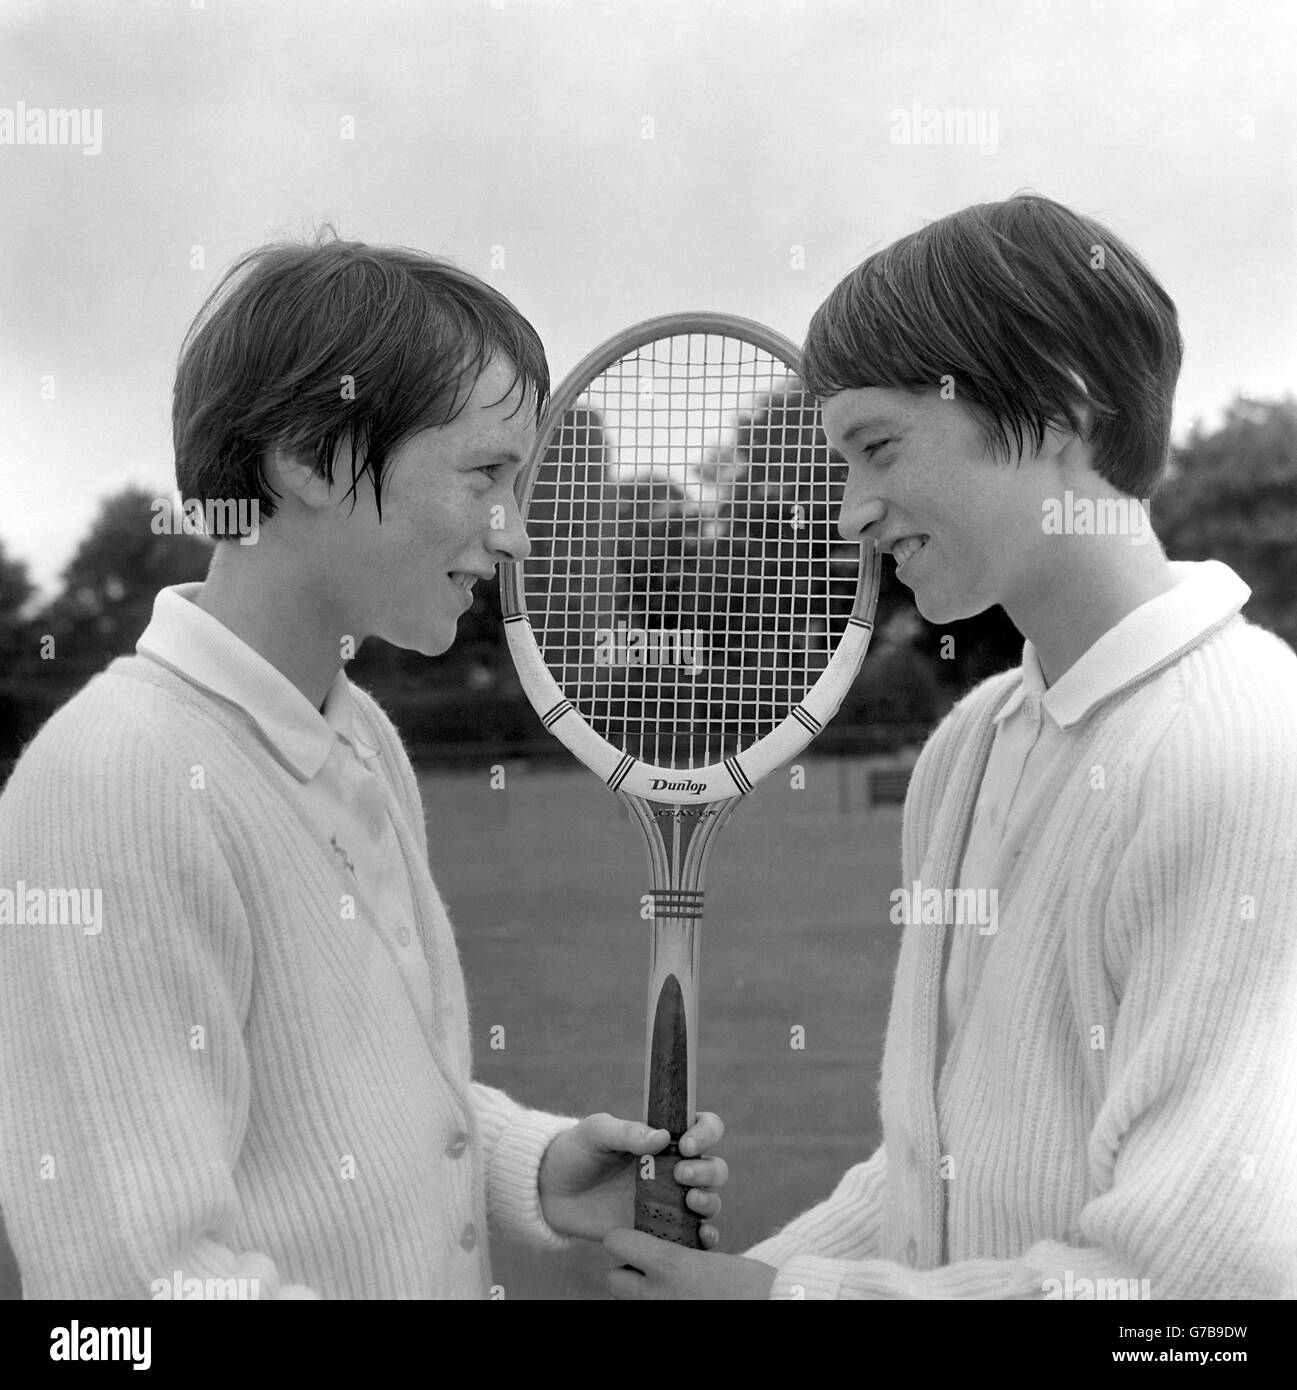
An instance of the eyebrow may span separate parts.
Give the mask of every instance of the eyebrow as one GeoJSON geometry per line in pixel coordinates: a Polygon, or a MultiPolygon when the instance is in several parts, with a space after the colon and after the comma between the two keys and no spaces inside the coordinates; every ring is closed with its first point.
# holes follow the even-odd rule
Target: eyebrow
{"type": "Polygon", "coordinates": [[[898,428],[889,418],[878,416],[867,416],[854,423],[845,433],[842,441],[844,446],[851,443],[861,433],[878,429],[887,430],[894,430],[898,428]]]}
{"type": "Polygon", "coordinates": [[[489,459],[496,462],[512,465],[521,465],[524,461],[522,455],[512,450],[488,449],[473,450],[472,458],[477,459],[489,459]]]}

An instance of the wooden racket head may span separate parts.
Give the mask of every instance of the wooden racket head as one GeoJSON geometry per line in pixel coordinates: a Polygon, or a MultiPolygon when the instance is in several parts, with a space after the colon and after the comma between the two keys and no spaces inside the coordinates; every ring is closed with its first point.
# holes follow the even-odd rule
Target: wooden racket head
{"type": "Polygon", "coordinates": [[[541,423],[537,445],[515,484],[532,548],[525,562],[502,566],[501,592],[508,640],[527,694],[549,729],[614,789],[685,805],[746,793],[769,771],[794,755],[832,718],[858,669],[870,636],[879,574],[877,548],[843,541],[835,528],[845,474],[820,427],[818,404],[797,378],[795,347],[763,326],[722,314],[682,314],[649,321],[611,339],[577,366],[555,393],[541,423]]]}

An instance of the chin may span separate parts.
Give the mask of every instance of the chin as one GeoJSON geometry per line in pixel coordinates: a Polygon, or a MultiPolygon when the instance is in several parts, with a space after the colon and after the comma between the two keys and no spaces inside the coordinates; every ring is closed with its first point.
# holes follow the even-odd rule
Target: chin
{"type": "Polygon", "coordinates": [[[959,599],[943,596],[929,596],[921,597],[915,594],[915,605],[922,617],[927,621],[935,625],[944,625],[973,618],[986,611],[992,605],[979,603],[975,600],[959,599]]]}
{"type": "Polygon", "coordinates": [[[952,612],[953,605],[946,600],[931,596],[921,596],[916,593],[914,599],[916,609],[927,622],[938,625],[958,620],[958,616],[952,612]]]}
{"type": "Polygon", "coordinates": [[[415,649],[425,656],[434,657],[444,654],[454,645],[455,635],[453,631],[447,636],[433,636],[424,640],[415,649]]]}
{"type": "Polygon", "coordinates": [[[448,632],[444,631],[398,633],[384,639],[400,649],[415,652],[428,657],[435,657],[443,654],[453,646],[456,634],[453,627],[448,632]]]}

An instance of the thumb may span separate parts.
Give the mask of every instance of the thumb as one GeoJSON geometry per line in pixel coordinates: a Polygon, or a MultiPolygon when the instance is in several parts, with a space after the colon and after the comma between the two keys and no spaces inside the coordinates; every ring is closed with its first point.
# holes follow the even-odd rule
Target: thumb
{"type": "Polygon", "coordinates": [[[657,1153],[670,1143],[670,1132],[664,1129],[655,1129],[641,1122],[618,1119],[605,1115],[591,1117],[592,1129],[590,1138],[599,1147],[609,1152],[641,1155],[657,1153]]]}

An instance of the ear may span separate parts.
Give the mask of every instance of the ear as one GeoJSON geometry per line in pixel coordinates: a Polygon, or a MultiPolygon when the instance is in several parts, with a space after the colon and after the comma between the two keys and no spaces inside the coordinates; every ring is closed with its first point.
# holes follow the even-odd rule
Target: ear
{"type": "Polygon", "coordinates": [[[1093,415],[1092,408],[1085,400],[1074,400],[1071,404],[1079,426],[1075,430],[1064,420],[1047,424],[1039,457],[1044,458],[1058,457],[1066,451],[1075,453],[1078,448],[1088,450],[1093,415]]]}
{"type": "Polygon", "coordinates": [[[335,505],[333,491],[325,478],[318,474],[310,463],[278,446],[273,446],[267,449],[263,462],[263,472],[272,490],[282,496],[293,496],[309,509],[318,510],[335,505]]]}
{"type": "Polygon", "coordinates": [[[1087,384],[1078,372],[1071,370],[1070,375],[1079,389],[1079,395],[1071,401],[1073,411],[1079,422],[1079,429],[1073,433],[1084,443],[1089,441],[1093,422],[1093,411],[1090,404],[1087,384]]]}

